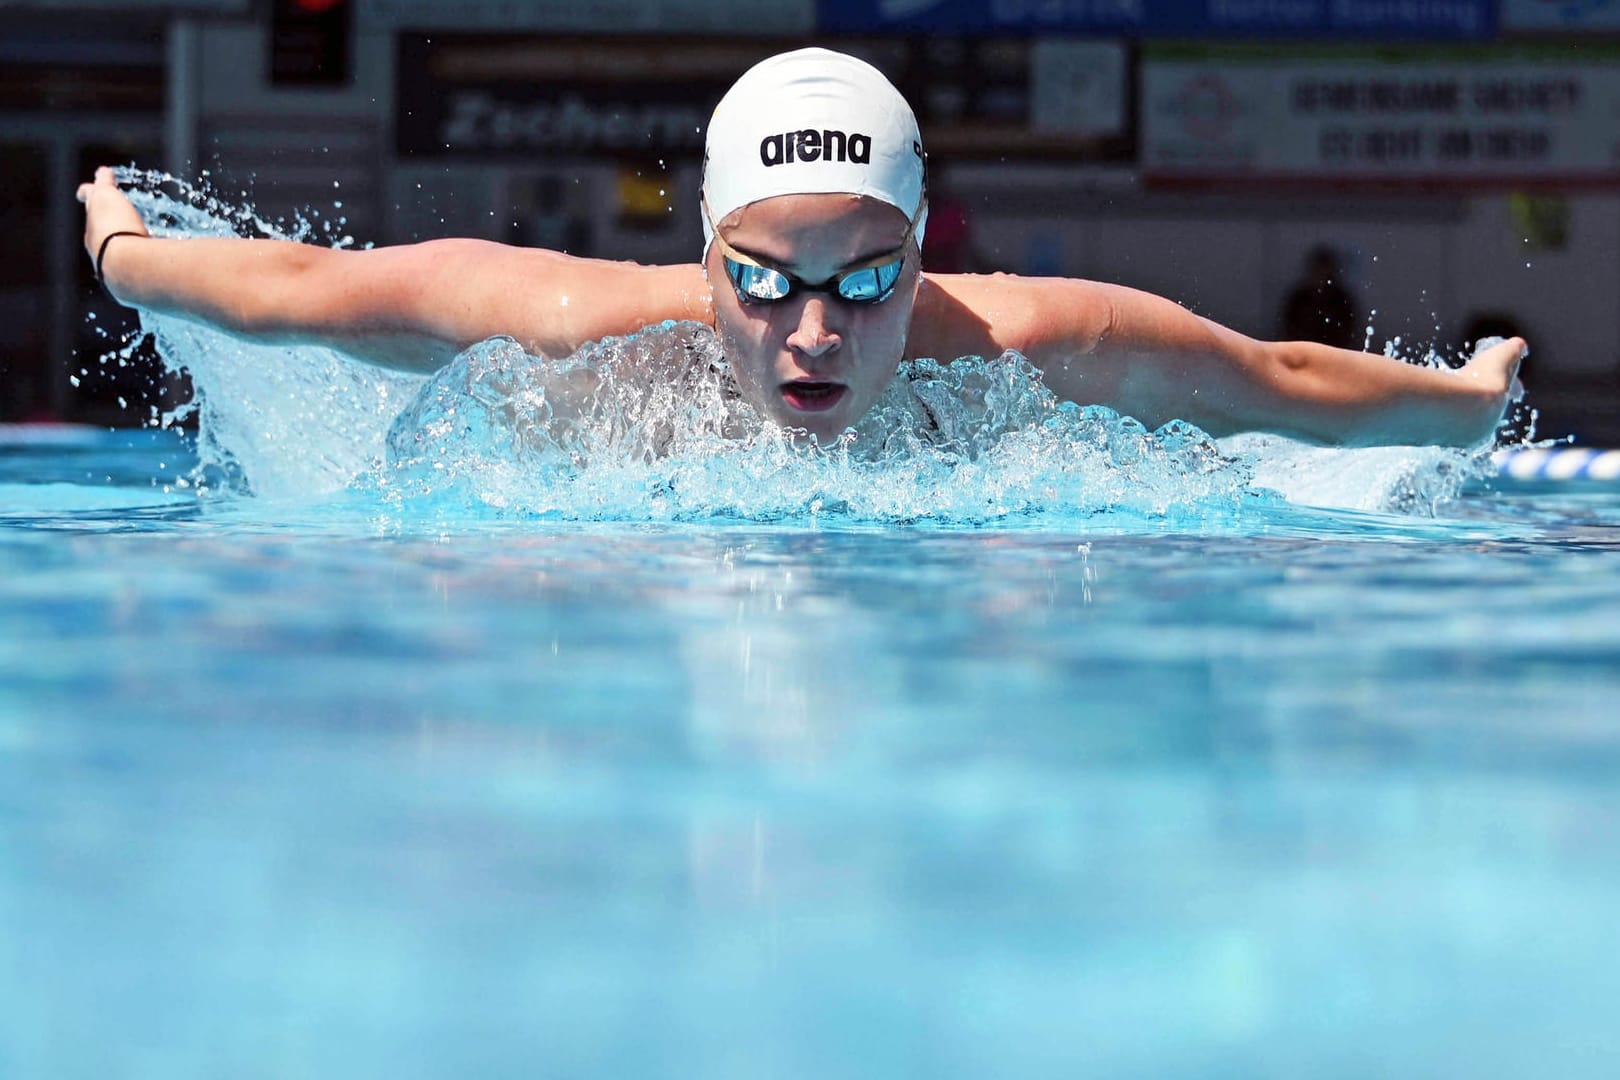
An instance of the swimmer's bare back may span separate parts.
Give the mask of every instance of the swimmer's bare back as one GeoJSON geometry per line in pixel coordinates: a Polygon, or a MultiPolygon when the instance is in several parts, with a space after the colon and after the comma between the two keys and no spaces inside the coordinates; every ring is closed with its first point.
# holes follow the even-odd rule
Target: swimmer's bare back
{"type": "MultiPolygon", "coordinates": [[[[667,319],[714,322],[709,282],[697,264],[651,267],[470,240],[446,240],[364,251],[339,251],[275,240],[214,239],[154,240],[107,168],[78,190],[86,209],[85,247],[114,296],[127,304],[198,319],[253,340],[328,345],[380,366],[419,372],[435,370],[466,346],[497,334],[511,335],[536,354],[562,356],[602,337],[629,333],[667,319]]],[[[1263,343],[1209,321],[1164,298],[1119,286],[1069,279],[996,275],[925,276],[919,288],[906,351],[908,356],[995,355],[1011,347],[1027,355],[1060,398],[1113,407],[1152,425],[1180,417],[1219,435],[1246,430],[1271,430],[1336,444],[1433,443],[1468,445],[1489,438],[1504,410],[1525,343],[1517,337],[1479,355],[1458,373],[1414,367],[1380,357],[1303,342],[1263,343]]]]}

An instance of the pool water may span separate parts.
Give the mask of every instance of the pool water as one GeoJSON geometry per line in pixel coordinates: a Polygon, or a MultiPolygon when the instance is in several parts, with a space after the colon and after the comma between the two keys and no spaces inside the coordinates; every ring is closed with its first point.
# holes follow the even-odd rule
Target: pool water
{"type": "MultiPolygon", "coordinates": [[[[808,514],[595,520],[360,487],[305,498],[176,484],[212,451],[174,433],[10,429],[0,443],[0,1077],[878,1076],[1613,1077],[1620,1065],[1620,529],[1620,487],[1475,481],[1415,512],[1298,505],[1340,472],[1364,473],[1389,457],[1315,458],[1289,499],[1198,497],[1181,506],[908,522],[808,514]]],[[[1299,473],[1301,458],[1271,455],[1269,469],[1299,473]]]]}
{"type": "MultiPolygon", "coordinates": [[[[165,364],[187,373],[195,400],[151,404],[148,431],[0,430],[0,1078],[1013,1076],[1610,1077],[1620,1073],[1620,707],[1620,486],[1494,478],[1483,454],[1398,447],[1337,451],[1259,435],[1225,441],[1057,402],[1019,356],[909,365],[856,434],[822,447],[764,426],[734,394],[711,334],[675,323],[542,362],[492,338],[429,379],[382,374],[322,350],[262,347],[143,312],[165,364]]],[[[250,212],[125,172],[147,221],[162,235],[278,231],[250,212]]],[[[92,384],[117,350],[73,376],[92,384]]]]}

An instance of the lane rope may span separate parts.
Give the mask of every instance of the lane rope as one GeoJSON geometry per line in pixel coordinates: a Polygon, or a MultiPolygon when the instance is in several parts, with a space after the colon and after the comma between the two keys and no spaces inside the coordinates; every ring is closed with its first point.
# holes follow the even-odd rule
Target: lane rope
{"type": "Polygon", "coordinates": [[[1586,480],[1612,482],[1620,479],[1620,449],[1565,448],[1528,448],[1496,451],[1492,456],[1499,476],[1519,480],[1586,480]]]}

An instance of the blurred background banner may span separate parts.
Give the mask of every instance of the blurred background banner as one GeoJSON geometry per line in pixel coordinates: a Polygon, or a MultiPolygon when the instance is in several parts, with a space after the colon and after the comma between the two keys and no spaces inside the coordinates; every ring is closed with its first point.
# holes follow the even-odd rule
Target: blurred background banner
{"type": "Polygon", "coordinates": [[[1023,158],[1072,162],[1124,161],[1131,153],[1129,109],[1131,65],[1128,46],[1121,41],[1004,34],[869,35],[838,36],[827,43],[867,59],[886,73],[913,104],[932,161],[1023,158]]]}
{"type": "Polygon", "coordinates": [[[1054,2],[1035,0],[818,0],[816,17],[819,28],[828,32],[971,33],[1045,30],[1067,32],[1132,34],[1143,30],[1145,5],[1138,0],[1061,0],[1054,2]]]}
{"type": "Polygon", "coordinates": [[[1596,31],[1612,33],[1620,32],[1620,0],[1501,0],[1501,23],[1503,31],[1520,32],[1557,31],[1596,31]]]}
{"type": "Polygon", "coordinates": [[[821,30],[835,32],[1062,32],[1162,38],[1224,36],[1472,40],[1487,38],[1494,32],[1496,7],[1493,0],[1187,0],[1173,3],[1153,3],[1146,0],[819,0],[817,19],[821,30]]]}
{"type": "Polygon", "coordinates": [[[813,0],[636,0],[399,0],[357,0],[357,17],[363,27],[379,29],[449,29],[518,32],[542,30],[571,32],[628,33],[652,31],[776,34],[799,34],[811,31],[814,19],[813,0]]]}
{"type": "Polygon", "coordinates": [[[1142,66],[1141,165],[1145,180],[1266,180],[1490,185],[1618,183],[1620,179],[1620,50],[1585,48],[1573,58],[1566,48],[1516,48],[1507,50],[1354,48],[1280,51],[1272,47],[1147,46],[1142,66]]]}
{"type": "Polygon", "coordinates": [[[772,47],[753,40],[701,41],[673,50],[665,39],[463,35],[405,33],[398,38],[395,131],[398,153],[417,157],[532,158],[538,155],[618,156],[628,154],[698,158],[703,152],[703,134],[712,108],[737,73],[771,53],[772,47]]]}
{"type": "MultiPolygon", "coordinates": [[[[395,146],[401,157],[517,160],[547,157],[700,159],[709,112],[737,74],[771,53],[800,44],[796,38],[704,37],[671,48],[666,37],[401,32],[396,39],[395,146]]],[[[914,103],[930,153],[952,158],[1028,156],[1081,160],[1122,160],[1128,153],[1129,54],[1123,42],[1013,36],[904,38],[849,35],[832,42],[880,67],[914,103]]]]}

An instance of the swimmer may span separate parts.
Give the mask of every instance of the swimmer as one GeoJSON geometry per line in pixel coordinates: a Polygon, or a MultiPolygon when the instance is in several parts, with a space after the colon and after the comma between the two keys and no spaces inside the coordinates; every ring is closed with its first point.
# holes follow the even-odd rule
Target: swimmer
{"type": "Polygon", "coordinates": [[[882,74],[861,60],[818,47],[767,58],[744,74],[718,103],[707,132],[702,194],[705,247],[701,264],[643,266],[459,238],[354,252],[267,239],[153,239],[106,167],[77,191],[86,208],[85,247],[107,289],[124,304],[206,322],[262,343],[325,345],[381,367],[427,373],[491,335],[510,335],[537,356],[565,357],[590,342],[669,320],[692,320],[715,329],[740,394],[772,421],[828,440],[861,420],[907,359],[1023,353],[1060,399],[1109,406],[1152,427],[1178,418],[1216,435],[1265,430],[1330,444],[1477,444],[1491,438],[1506,408],[1525,343],[1516,337],[1482,350],[1458,371],[1424,368],[1311,342],[1264,342],[1249,338],[1151,293],[1080,279],[920,273],[927,219],[925,157],[913,110],[882,74]]]}

